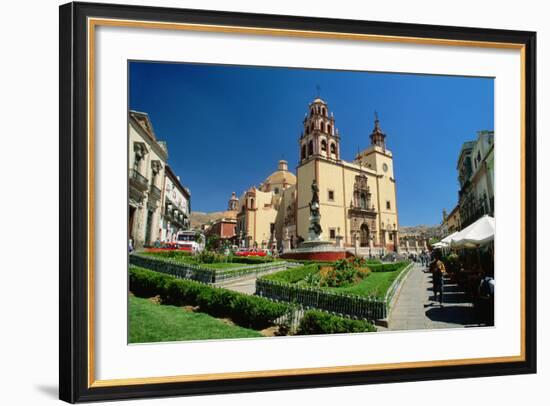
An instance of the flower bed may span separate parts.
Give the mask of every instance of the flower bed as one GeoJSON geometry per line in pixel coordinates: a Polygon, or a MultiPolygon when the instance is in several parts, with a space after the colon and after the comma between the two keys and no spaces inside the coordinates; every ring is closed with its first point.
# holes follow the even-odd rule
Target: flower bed
{"type": "Polygon", "coordinates": [[[308,308],[314,308],[345,315],[374,320],[383,319],[387,316],[388,290],[393,286],[395,281],[407,266],[409,262],[403,262],[386,264],[370,263],[360,259],[339,261],[330,265],[311,264],[261,277],[256,282],[256,294],[271,299],[298,303],[308,308]]]}

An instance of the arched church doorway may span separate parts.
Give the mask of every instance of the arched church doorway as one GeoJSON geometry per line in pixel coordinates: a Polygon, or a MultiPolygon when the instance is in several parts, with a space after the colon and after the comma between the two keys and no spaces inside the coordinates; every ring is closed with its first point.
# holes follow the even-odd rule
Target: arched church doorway
{"type": "Polygon", "coordinates": [[[363,223],[361,226],[360,231],[360,246],[363,247],[367,247],[369,244],[369,229],[367,225],[368,224],[363,223]]]}

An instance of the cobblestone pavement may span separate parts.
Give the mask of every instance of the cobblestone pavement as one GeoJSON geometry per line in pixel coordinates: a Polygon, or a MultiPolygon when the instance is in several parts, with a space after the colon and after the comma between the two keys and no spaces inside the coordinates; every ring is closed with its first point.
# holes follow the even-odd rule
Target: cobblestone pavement
{"type": "Polygon", "coordinates": [[[432,281],[431,274],[419,264],[415,264],[413,269],[405,281],[390,315],[388,330],[404,330],[433,329],[483,326],[479,322],[478,316],[472,304],[461,289],[446,278],[445,283],[445,289],[443,297],[443,307],[433,300],[432,281]]]}

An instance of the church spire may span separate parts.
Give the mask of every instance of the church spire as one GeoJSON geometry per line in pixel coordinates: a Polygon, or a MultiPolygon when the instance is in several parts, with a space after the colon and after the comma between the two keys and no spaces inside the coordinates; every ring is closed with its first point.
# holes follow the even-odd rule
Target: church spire
{"type": "Polygon", "coordinates": [[[380,127],[378,113],[375,111],[374,115],[375,119],[374,124],[374,128],[370,136],[371,141],[371,145],[373,145],[378,146],[384,149],[386,148],[385,142],[386,134],[382,131],[380,127]]]}

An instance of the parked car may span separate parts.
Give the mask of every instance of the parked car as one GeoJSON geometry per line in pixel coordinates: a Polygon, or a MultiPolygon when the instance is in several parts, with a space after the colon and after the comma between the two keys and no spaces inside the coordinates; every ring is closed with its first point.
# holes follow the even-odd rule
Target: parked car
{"type": "Polygon", "coordinates": [[[234,255],[237,256],[247,257],[250,256],[258,256],[263,257],[268,255],[269,254],[268,250],[253,248],[242,248],[238,250],[237,250],[234,255]]]}

